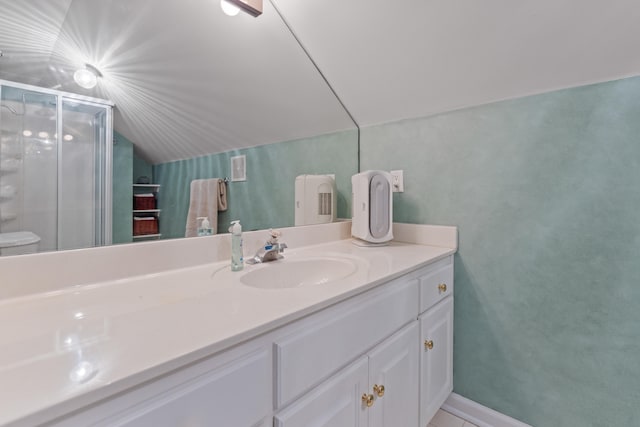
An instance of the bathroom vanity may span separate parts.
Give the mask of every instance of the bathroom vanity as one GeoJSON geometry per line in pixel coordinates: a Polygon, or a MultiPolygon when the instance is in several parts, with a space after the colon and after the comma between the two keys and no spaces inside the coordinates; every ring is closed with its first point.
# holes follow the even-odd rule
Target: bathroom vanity
{"type": "MultiPolygon", "coordinates": [[[[359,248],[349,242],[344,223],[304,227],[305,234],[288,228],[283,237],[294,250],[285,253],[285,259],[231,275],[226,260],[12,298],[5,300],[0,321],[33,321],[25,326],[23,340],[5,336],[6,326],[2,326],[2,346],[11,346],[15,356],[0,356],[1,407],[0,426],[196,426],[213,425],[238,427],[379,426],[425,426],[452,390],[453,310],[453,260],[457,239],[456,228],[395,224],[396,241],[383,248],[359,248]],[[313,263],[338,271],[323,283],[321,279],[300,285],[274,286],[268,269],[281,269],[282,284],[303,270],[314,276],[313,263]],[[39,338],[34,316],[38,313],[49,322],[45,333],[39,338]],[[30,359],[19,352],[36,351],[37,340],[41,351],[30,359]],[[342,238],[329,241],[332,232],[342,238]],[[322,243],[311,236],[324,236],[322,243]],[[335,262],[346,263],[343,270],[335,262]],[[264,284],[254,278],[266,278],[264,284]]],[[[225,255],[224,235],[195,239],[195,244],[220,241],[219,256],[225,255]]],[[[246,247],[263,235],[245,233],[246,247]]]]}

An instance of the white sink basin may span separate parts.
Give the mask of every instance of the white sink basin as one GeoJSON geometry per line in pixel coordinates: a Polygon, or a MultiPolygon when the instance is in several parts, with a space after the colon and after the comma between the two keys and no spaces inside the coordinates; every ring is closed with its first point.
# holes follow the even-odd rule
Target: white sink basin
{"type": "Polygon", "coordinates": [[[265,289],[276,289],[312,286],[327,284],[348,277],[357,271],[358,267],[354,261],[347,258],[321,257],[314,257],[306,259],[286,259],[262,264],[243,274],[240,278],[240,282],[248,286],[265,289]]]}

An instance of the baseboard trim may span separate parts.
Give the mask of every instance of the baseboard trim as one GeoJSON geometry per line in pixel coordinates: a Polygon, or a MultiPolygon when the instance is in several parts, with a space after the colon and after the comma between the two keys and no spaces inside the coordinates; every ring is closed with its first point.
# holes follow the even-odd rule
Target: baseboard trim
{"type": "Polygon", "coordinates": [[[529,425],[466,398],[452,392],[442,407],[442,409],[468,421],[480,427],[533,427],[529,425]]]}

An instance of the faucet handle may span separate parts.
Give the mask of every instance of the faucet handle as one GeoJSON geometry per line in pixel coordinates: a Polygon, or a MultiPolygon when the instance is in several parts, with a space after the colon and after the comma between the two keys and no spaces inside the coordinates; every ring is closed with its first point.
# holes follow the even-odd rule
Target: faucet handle
{"type": "Polygon", "coordinates": [[[270,236],[270,238],[268,242],[271,244],[276,244],[278,239],[281,235],[281,232],[276,230],[271,229],[269,230],[270,236]]]}

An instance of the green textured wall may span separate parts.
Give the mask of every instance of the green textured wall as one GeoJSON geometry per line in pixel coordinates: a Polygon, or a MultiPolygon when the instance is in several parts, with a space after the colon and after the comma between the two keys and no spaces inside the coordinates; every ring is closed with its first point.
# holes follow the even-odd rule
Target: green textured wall
{"type": "Polygon", "coordinates": [[[460,238],[455,270],[455,319],[454,392],[533,425],[555,427],[640,425],[640,186],[640,78],[632,78],[507,101],[425,118],[364,128],[361,141],[361,169],[404,169],[405,193],[394,195],[394,220],[413,223],[458,225],[460,238]]]}
{"type": "Polygon", "coordinates": [[[152,165],[137,155],[134,148],[133,155],[133,183],[137,182],[138,178],[145,176],[151,180],[151,183],[154,183],[153,179],[153,165],[152,165]]]}
{"type": "Polygon", "coordinates": [[[168,163],[154,165],[153,173],[157,183],[161,185],[158,201],[162,213],[160,219],[160,231],[164,238],[184,237],[189,200],[190,182],[194,179],[230,177],[230,157],[246,154],[247,182],[229,182],[228,187],[228,211],[219,213],[217,232],[226,233],[231,220],[240,219],[245,231],[258,229],[287,227],[294,225],[294,178],[301,174],[335,174],[338,193],[337,208],[339,217],[350,217],[351,192],[350,177],[357,172],[357,132],[353,130],[267,145],[168,163]]]}
{"type": "Polygon", "coordinates": [[[130,243],[132,239],[132,194],[133,146],[131,142],[116,132],[114,132],[113,158],[112,207],[113,216],[112,227],[112,240],[114,244],[123,243],[130,243]]]}

